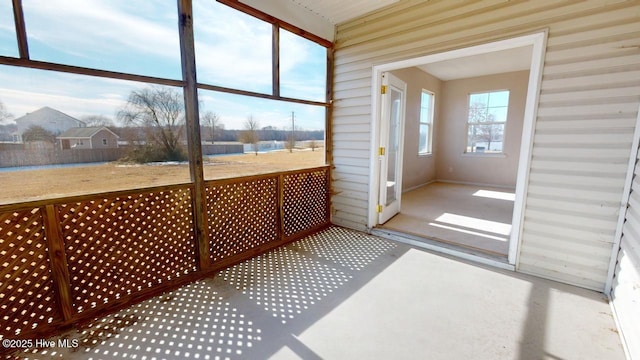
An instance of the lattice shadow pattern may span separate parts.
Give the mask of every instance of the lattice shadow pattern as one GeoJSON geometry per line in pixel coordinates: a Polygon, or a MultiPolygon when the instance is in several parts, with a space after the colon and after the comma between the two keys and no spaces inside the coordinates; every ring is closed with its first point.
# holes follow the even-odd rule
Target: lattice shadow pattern
{"type": "Polygon", "coordinates": [[[283,203],[284,211],[284,232],[287,237],[291,236],[297,233],[323,224],[328,221],[328,199],[327,194],[328,188],[327,177],[328,169],[323,169],[312,172],[296,173],[288,174],[284,176],[284,199],[283,203]]]}
{"type": "Polygon", "coordinates": [[[281,247],[261,256],[253,258],[223,271],[219,275],[247,296],[284,323],[320,301],[348,282],[351,276],[341,270],[325,265],[290,248],[281,247]]]}
{"type": "Polygon", "coordinates": [[[0,284],[0,308],[2,323],[0,330],[0,338],[15,338],[20,336],[23,332],[32,330],[45,331],[53,328],[62,321],[55,298],[52,280],[42,214],[38,208],[0,213],[0,269],[1,273],[0,284]]]}
{"type": "Polygon", "coordinates": [[[206,191],[208,214],[208,226],[210,241],[210,259],[212,263],[235,256],[272,241],[278,240],[279,226],[278,217],[278,175],[248,180],[239,179],[233,182],[213,183],[207,186],[206,191]]]}
{"type": "Polygon", "coordinates": [[[314,255],[331,261],[337,265],[345,267],[351,270],[359,271],[386,252],[397,247],[397,245],[389,241],[362,233],[347,230],[343,228],[336,227],[332,227],[328,229],[305,238],[292,244],[292,246],[308,252],[314,255]]]}
{"type": "Polygon", "coordinates": [[[196,264],[192,225],[192,213],[190,192],[189,188],[144,193],[99,200],[95,200],[58,206],[66,252],[75,311],[79,313],[120,299],[195,271],[196,264]]]}
{"type": "Polygon", "coordinates": [[[219,292],[221,284],[211,279],[206,279],[185,286],[172,292],[159,296],[97,320],[86,327],[64,334],[51,340],[56,342],[60,339],[76,339],[80,345],[76,348],[32,348],[20,355],[25,358],[66,358],[72,355],[87,354],[81,357],[104,359],[126,358],[135,359],[242,359],[244,353],[262,340],[262,331],[234,305],[226,299],[227,295],[219,292]]]}

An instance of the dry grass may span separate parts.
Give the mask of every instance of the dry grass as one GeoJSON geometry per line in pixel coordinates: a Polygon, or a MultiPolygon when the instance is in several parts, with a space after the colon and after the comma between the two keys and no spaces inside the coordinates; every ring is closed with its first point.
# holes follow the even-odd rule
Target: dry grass
{"type": "MultiPolygon", "coordinates": [[[[125,165],[114,163],[77,167],[45,169],[21,171],[0,172],[0,183],[2,187],[0,194],[0,204],[4,204],[74,195],[95,193],[190,182],[188,163],[168,164],[125,165]]],[[[283,151],[273,152],[256,155],[250,154],[218,156],[206,159],[204,165],[204,173],[207,180],[259,174],[319,166],[324,165],[324,152],[322,148],[315,151],[295,151],[291,153],[283,151]]]]}

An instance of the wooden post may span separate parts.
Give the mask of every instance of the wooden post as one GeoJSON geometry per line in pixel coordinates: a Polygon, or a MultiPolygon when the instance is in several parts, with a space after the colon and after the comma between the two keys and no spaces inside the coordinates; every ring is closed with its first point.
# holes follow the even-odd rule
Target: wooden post
{"type": "Polygon", "coordinates": [[[198,266],[200,270],[206,270],[210,267],[208,239],[206,223],[206,196],[203,169],[198,101],[193,26],[192,8],[190,0],[177,0],[178,4],[181,59],[184,88],[184,96],[189,164],[191,179],[194,185],[192,200],[194,219],[194,234],[196,242],[196,251],[198,259],[198,266]]]}
{"type": "Polygon", "coordinates": [[[286,237],[285,229],[284,208],[284,177],[285,175],[281,173],[278,176],[277,194],[278,198],[278,222],[279,240],[284,241],[286,237]]]}
{"type": "MultiPolygon", "coordinates": [[[[332,123],[333,101],[333,83],[334,61],[334,49],[331,47],[327,49],[326,87],[326,101],[327,105],[325,112],[325,165],[333,165],[332,144],[332,123]]],[[[331,183],[329,183],[329,188],[331,188],[331,183]]]]}
{"type": "Polygon", "coordinates": [[[20,58],[25,59],[29,59],[29,54],[27,37],[23,11],[22,4],[22,0],[13,0],[14,19],[15,23],[16,35],[20,58]]]}
{"type": "Polygon", "coordinates": [[[279,32],[280,28],[278,24],[272,24],[272,37],[273,35],[272,44],[272,94],[277,97],[281,96],[280,95],[280,54],[279,50],[280,46],[280,41],[279,32]]]}
{"type": "Polygon", "coordinates": [[[49,204],[41,208],[48,245],[48,252],[50,261],[52,281],[57,297],[57,302],[59,306],[65,323],[69,323],[72,319],[74,315],[71,294],[71,288],[65,249],[59,217],[54,205],[49,204]]]}

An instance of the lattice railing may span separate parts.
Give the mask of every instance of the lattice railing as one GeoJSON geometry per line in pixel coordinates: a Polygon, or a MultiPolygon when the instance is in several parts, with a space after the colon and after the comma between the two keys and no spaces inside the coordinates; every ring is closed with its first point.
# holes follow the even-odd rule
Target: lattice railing
{"type": "Polygon", "coordinates": [[[206,185],[203,212],[206,223],[202,238],[196,239],[194,188],[191,184],[169,186],[74,197],[0,206],[0,339],[14,339],[53,334],[61,327],[90,318],[186,283],[321,229],[329,225],[329,167],[322,167],[266,175],[209,181],[206,185]],[[203,257],[197,254],[203,240],[208,246],[207,263],[199,263],[203,257]]]}

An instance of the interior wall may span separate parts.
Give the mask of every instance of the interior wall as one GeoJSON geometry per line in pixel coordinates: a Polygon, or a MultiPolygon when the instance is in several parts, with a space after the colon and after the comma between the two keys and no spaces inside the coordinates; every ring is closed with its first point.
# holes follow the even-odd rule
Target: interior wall
{"type": "Polygon", "coordinates": [[[435,77],[422,71],[414,67],[392,71],[392,74],[407,83],[404,150],[403,155],[403,168],[402,189],[405,191],[418,187],[436,179],[436,139],[435,132],[432,137],[433,141],[432,150],[435,152],[431,155],[418,155],[419,141],[419,125],[421,105],[421,94],[423,89],[433,92],[435,95],[433,126],[433,133],[435,131],[440,113],[439,108],[442,81],[435,77]]]}
{"type": "Polygon", "coordinates": [[[441,120],[436,130],[437,143],[436,174],[438,180],[457,182],[511,187],[515,187],[519,160],[522,130],[528,83],[529,70],[478,77],[446,81],[442,83],[441,110],[441,120]],[[509,104],[504,143],[504,154],[465,154],[467,143],[467,121],[468,97],[470,93],[500,90],[510,90],[509,104]]]}

